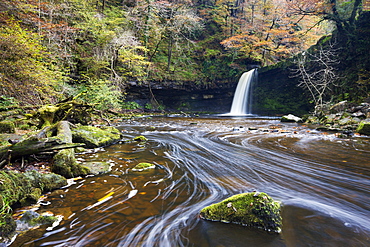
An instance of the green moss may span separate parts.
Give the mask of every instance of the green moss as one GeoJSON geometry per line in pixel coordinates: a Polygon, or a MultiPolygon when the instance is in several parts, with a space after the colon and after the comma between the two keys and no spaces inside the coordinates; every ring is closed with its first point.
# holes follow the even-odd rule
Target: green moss
{"type": "Polygon", "coordinates": [[[282,225],[282,219],[280,213],[280,203],[274,200],[265,193],[254,192],[252,193],[245,193],[233,196],[224,200],[224,201],[211,205],[202,209],[200,213],[201,218],[213,221],[219,221],[227,223],[233,223],[256,228],[262,229],[273,232],[280,233],[282,225]]]}
{"type": "Polygon", "coordinates": [[[54,119],[55,113],[61,108],[51,105],[46,105],[39,108],[38,113],[40,117],[41,120],[43,121],[42,126],[42,127],[49,126],[54,123],[54,119]]]}
{"type": "Polygon", "coordinates": [[[54,216],[48,215],[41,215],[36,212],[32,211],[26,211],[22,216],[20,220],[19,221],[27,224],[30,226],[37,226],[47,224],[53,224],[54,222],[58,220],[58,218],[54,216]]]}
{"type": "Polygon", "coordinates": [[[12,219],[11,215],[0,214],[0,237],[7,237],[11,234],[16,230],[16,222],[12,219]]]}
{"type": "Polygon", "coordinates": [[[53,216],[43,216],[41,215],[37,217],[32,219],[30,222],[30,225],[34,226],[37,225],[51,224],[58,220],[57,217],[53,216]]]}
{"type": "Polygon", "coordinates": [[[135,141],[142,142],[146,142],[148,139],[144,136],[140,135],[142,136],[137,136],[132,139],[135,141]]]}
{"type": "Polygon", "coordinates": [[[0,124],[0,133],[15,133],[15,126],[13,122],[9,121],[1,121],[0,124]]]}
{"type": "Polygon", "coordinates": [[[113,127],[106,127],[100,128],[92,126],[80,126],[72,130],[73,140],[74,143],[84,143],[86,144],[86,148],[95,148],[103,146],[109,145],[121,139],[121,135],[120,131],[113,127]]]}
{"type": "Polygon", "coordinates": [[[357,129],[357,132],[364,135],[370,135],[370,122],[366,121],[362,121],[362,123],[361,121],[357,129]]]}
{"type": "Polygon", "coordinates": [[[154,164],[148,163],[142,162],[144,163],[140,163],[135,166],[132,170],[133,171],[140,171],[138,172],[145,171],[150,169],[154,169],[156,166],[154,164]]]}
{"type": "Polygon", "coordinates": [[[24,206],[32,203],[36,203],[42,192],[50,191],[63,186],[67,184],[66,179],[56,174],[42,174],[35,171],[32,171],[24,173],[19,173],[11,171],[0,171],[0,232],[3,237],[12,233],[15,229],[15,222],[11,219],[10,214],[12,211],[12,207],[17,206],[24,206]]]}
{"type": "Polygon", "coordinates": [[[79,165],[76,160],[74,154],[74,150],[70,149],[66,149],[58,152],[54,157],[54,161],[51,167],[52,172],[64,176],[62,177],[70,178],[78,176],[85,175],[89,174],[90,172],[89,168],[79,165]]]}

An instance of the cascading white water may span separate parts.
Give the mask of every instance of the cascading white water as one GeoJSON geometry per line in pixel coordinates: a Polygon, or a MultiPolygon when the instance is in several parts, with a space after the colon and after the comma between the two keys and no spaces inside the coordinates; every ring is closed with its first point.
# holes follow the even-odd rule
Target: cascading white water
{"type": "Polygon", "coordinates": [[[252,104],[251,86],[257,71],[256,69],[253,69],[249,71],[244,73],[243,73],[239,80],[234,96],[230,112],[226,115],[239,116],[251,115],[252,114],[251,109],[252,104]]]}

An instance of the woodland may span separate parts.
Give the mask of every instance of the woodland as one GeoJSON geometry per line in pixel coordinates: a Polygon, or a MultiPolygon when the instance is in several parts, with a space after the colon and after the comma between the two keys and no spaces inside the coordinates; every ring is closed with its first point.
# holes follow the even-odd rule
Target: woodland
{"type": "MultiPolygon", "coordinates": [[[[144,111],[169,111],[175,108],[187,117],[191,99],[196,98],[191,92],[197,90],[203,92],[202,99],[213,99],[208,90],[218,90],[220,94],[233,94],[227,89],[234,88],[242,72],[258,67],[259,81],[254,93],[256,106],[263,114],[277,116],[290,113],[313,114],[311,123],[325,124],[325,130],[342,131],[345,136],[355,131],[370,136],[370,55],[370,2],[366,0],[129,0],[0,0],[0,133],[6,133],[0,141],[0,169],[7,168],[0,172],[0,241],[8,241],[17,227],[11,215],[13,208],[35,203],[43,193],[65,185],[66,179],[92,173],[92,169],[78,164],[74,153],[81,147],[94,148],[107,146],[122,139],[121,132],[113,127],[115,121],[129,118],[125,114],[140,114],[144,111]],[[165,104],[155,97],[161,93],[171,100],[165,104]],[[138,100],[140,93],[150,100],[141,104],[138,100]],[[174,91],[179,88],[188,94],[180,96],[174,91]],[[132,86],[138,88],[139,94],[130,94],[132,86]],[[330,116],[324,116],[329,105],[332,111],[330,116]],[[173,102],[175,98],[181,98],[177,107],[173,102]],[[352,109],[348,114],[343,107],[352,109]],[[41,173],[31,169],[46,170],[41,173]]],[[[125,142],[143,146],[147,140],[143,135],[125,142]]],[[[98,200],[106,200],[113,192],[98,200]]]]}
{"type": "MultiPolygon", "coordinates": [[[[279,66],[287,60],[300,54],[319,41],[323,44],[330,42],[335,49],[346,47],[340,51],[349,53],[359,46],[359,41],[354,32],[361,30],[356,25],[358,18],[369,10],[369,1],[319,0],[201,0],[197,1],[109,0],[3,0],[0,4],[0,49],[2,55],[0,61],[0,107],[8,107],[12,105],[28,105],[37,106],[57,103],[64,99],[78,95],[79,101],[94,103],[99,110],[112,109],[133,109],[143,107],[134,102],[125,100],[127,86],[133,83],[140,85],[169,83],[208,87],[236,80],[241,73],[251,66],[279,66]]],[[[350,100],[361,101],[368,96],[369,75],[368,58],[363,58],[362,62],[352,74],[350,80],[341,79],[340,92],[331,90],[327,97],[337,100],[344,95],[350,100]]],[[[303,67],[298,64],[310,63],[301,59],[295,59],[298,69],[303,67]]],[[[332,61],[331,68],[338,70],[339,60],[332,61]]],[[[368,44],[366,40],[361,44],[364,51],[368,44]]],[[[157,104],[146,108],[157,108],[164,107],[157,104]]],[[[337,78],[333,78],[333,84],[338,82],[337,78]]],[[[365,52],[360,56],[367,57],[365,52]]]]}

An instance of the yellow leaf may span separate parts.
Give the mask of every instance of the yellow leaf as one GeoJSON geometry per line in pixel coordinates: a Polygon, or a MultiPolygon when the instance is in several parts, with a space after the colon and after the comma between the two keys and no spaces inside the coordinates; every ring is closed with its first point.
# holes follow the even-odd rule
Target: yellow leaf
{"type": "Polygon", "coordinates": [[[101,198],[97,201],[100,201],[98,202],[106,200],[107,198],[114,194],[114,192],[111,192],[109,193],[105,196],[101,198]]]}

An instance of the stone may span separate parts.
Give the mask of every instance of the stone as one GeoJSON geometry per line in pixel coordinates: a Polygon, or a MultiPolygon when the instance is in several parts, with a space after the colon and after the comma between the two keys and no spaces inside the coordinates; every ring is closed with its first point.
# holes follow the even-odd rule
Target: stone
{"type": "Polygon", "coordinates": [[[140,171],[145,171],[150,169],[154,169],[156,166],[154,164],[142,162],[142,163],[137,164],[132,170],[133,171],[142,172],[140,171]]]}
{"type": "Polygon", "coordinates": [[[146,142],[147,140],[147,138],[146,137],[141,135],[142,136],[137,136],[133,138],[133,141],[142,142],[146,142]]]}
{"type": "Polygon", "coordinates": [[[280,203],[274,200],[268,195],[266,193],[254,192],[246,193],[235,195],[215,204],[213,204],[204,208],[200,211],[200,217],[207,220],[238,224],[254,228],[262,229],[271,232],[280,233],[282,225],[281,208],[280,203]]]}
{"type": "Polygon", "coordinates": [[[88,168],[90,172],[88,173],[96,175],[109,172],[111,169],[111,164],[107,162],[84,162],[83,165],[84,166],[88,168]]]}
{"type": "Polygon", "coordinates": [[[352,118],[350,117],[346,117],[341,119],[338,121],[338,124],[341,126],[347,125],[352,123],[352,118]]]}
{"type": "Polygon", "coordinates": [[[92,126],[79,126],[73,129],[72,130],[72,135],[73,143],[84,143],[86,144],[86,148],[96,148],[110,145],[120,140],[121,138],[121,134],[119,130],[111,126],[105,127],[100,128],[92,126]]]}
{"type": "Polygon", "coordinates": [[[291,114],[287,114],[289,115],[286,115],[281,118],[281,122],[303,122],[302,118],[300,118],[291,114]]]}
{"type": "Polygon", "coordinates": [[[366,135],[370,135],[370,121],[361,121],[357,129],[357,132],[360,134],[366,135]]]}

